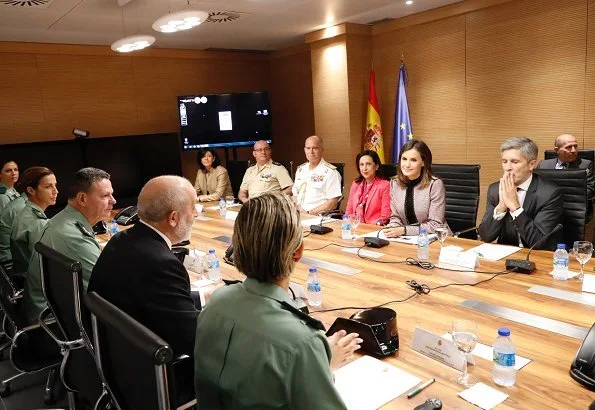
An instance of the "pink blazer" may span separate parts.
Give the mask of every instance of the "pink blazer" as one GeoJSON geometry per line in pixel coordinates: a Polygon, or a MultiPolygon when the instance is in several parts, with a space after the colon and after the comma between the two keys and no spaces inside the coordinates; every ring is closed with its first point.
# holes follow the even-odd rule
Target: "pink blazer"
{"type": "MultiPolygon", "coordinates": [[[[383,179],[377,178],[374,184],[370,190],[365,201],[364,218],[361,222],[364,223],[375,224],[380,219],[387,219],[391,217],[390,196],[390,182],[383,179]]],[[[354,181],[351,187],[348,201],[345,213],[352,216],[355,215],[356,208],[361,198],[363,201],[362,183],[358,183],[354,181]]]]}

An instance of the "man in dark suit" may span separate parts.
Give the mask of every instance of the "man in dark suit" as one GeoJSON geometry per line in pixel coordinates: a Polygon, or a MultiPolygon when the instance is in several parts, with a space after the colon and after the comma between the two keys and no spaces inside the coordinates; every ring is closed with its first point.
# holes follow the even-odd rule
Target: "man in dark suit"
{"type": "Polygon", "coordinates": [[[562,134],[556,138],[554,149],[557,155],[557,158],[542,160],[537,167],[543,169],[585,169],[587,173],[587,198],[588,202],[587,215],[587,223],[592,217],[593,202],[595,195],[595,179],[593,165],[592,161],[578,157],[578,144],[575,137],[569,134],[562,134]]]}
{"type": "Polygon", "coordinates": [[[190,286],[188,274],[184,266],[171,250],[172,243],[177,243],[190,237],[195,211],[196,191],[186,179],[175,176],[162,176],[150,180],[142,189],[138,198],[138,212],[140,220],[135,226],[112,237],[101,254],[92,272],[88,292],[95,291],[169,343],[177,354],[193,354],[197,317],[199,313],[190,294],[190,286]]]}
{"type": "MultiPolygon", "coordinates": [[[[532,172],[536,165],[538,149],[537,145],[529,138],[513,137],[503,143],[500,147],[502,165],[504,173],[500,181],[490,185],[487,196],[486,212],[479,227],[479,234],[483,241],[491,242],[497,239],[498,243],[526,247],[530,247],[542,240],[556,225],[562,221],[563,198],[560,190],[557,185],[542,178],[532,172]]],[[[543,244],[535,248],[555,250],[557,242],[562,238],[559,232],[543,244]]]]}

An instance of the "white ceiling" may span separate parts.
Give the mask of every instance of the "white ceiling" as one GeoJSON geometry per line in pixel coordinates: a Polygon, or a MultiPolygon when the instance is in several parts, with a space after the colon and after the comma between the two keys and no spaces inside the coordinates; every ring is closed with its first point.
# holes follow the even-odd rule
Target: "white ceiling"
{"type": "Polygon", "coordinates": [[[157,39],[153,47],[193,49],[224,49],[276,50],[303,43],[305,34],[332,25],[347,22],[365,24],[388,18],[397,18],[461,1],[457,0],[415,0],[412,5],[405,5],[405,0],[202,0],[134,0],[120,8],[116,0],[0,0],[0,41],[108,45],[120,38],[135,34],[151,34],[157,39]],[[183,10],[189,7],[209,12],[231,11],[240,14],[240,18],[230,22],[220,23],[207,22],[189,31],[170,34],[157,33],[150,27],[155,20],[166,13],[183,10]]]}

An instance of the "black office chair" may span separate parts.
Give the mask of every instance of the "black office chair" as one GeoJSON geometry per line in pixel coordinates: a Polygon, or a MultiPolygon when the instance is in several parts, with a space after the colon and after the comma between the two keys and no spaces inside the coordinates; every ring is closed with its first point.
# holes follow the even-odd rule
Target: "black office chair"
{"type": "Polygon", "coordinates": [[[244,161],[228,160],[226,163],[226,168],[229,175],[233,193],[237,199],[241,184],[246,171],[250,165],[249,161],[244,161]]]}
{"type": "MultiPolygon", "coordinates": [[[[445,186],[446,196],[446,220],[453,233],[463,231],[475,227],[476,223],[480,192],[479,173],[480,165],[440,164],[432,164],[432,171],[437,177],[441,178],[445,186]]],[[[460,237],[472,239],[477,239],[477,229],[461,234],[460,237]]]]}
{"type": "Polygon", "coordinates": [[[293,161],[276,161],[278,162],[285,167],[288,172],[288,173],[292,180],[294,179],[293,161]]]}
{"type": "MultiPolygon", "coordinates": [[[[595,162],[595,150],[591,149],[580,149],[578,152],[578,157],[595,162]]],[[[544,159],[550,159],[557,158],[557,153],[553,150],[545,150],[544,153],[544,159]]]]}
{"type": "MultiPolygon", "coordinates": [[[[93,291],[85,295],[85,303],[92,315],[92,322],[96,355],[99,372],[111,402],[119,409],[163,410],[176,408],[175,401],[176,394],[175,390],[174,357],[172,348],[158,336],[112,304],[93,291]]],[[[193,365],[191,357],[185,356],[181,359],[193,365]]]]}
{"type": "Polygon", "coordinates": [[[584,238],[587,210],[587,175],[585,170],[563,170],[541,169],[534,169],[533,172],[543,178],[554,182],[559,186],[563,193],[564,202],[563,217],[563,236],[566,246],[571,250],[574,241],[583,240],[584,238]]]}
{"type": "Polygon", "coordinates": [[[35,373],[49,369],[44,398],[45,404],[51,404],[54,400],[54,388],[57,371],[61,358],[59,348],[38,324],[27,326],[20,311],[21,295],[16,293],[15,287],[7,273],[0,265],[0,306],[5,316],[5,328],[10,341],[10,360],[14,368],[18,371],[17,375],[3,380],[0,386],[0,397],[7,397],[11,392],[11,381],[30,373],[35,373]]]}
{"type": "Polygon", "coordinates": [[[393,177],[397,175],[397,166],[393,164],[381,164],[379,169],[382,173],[383,178],[389,180],[393,177]]]}
{"type": "Polygon", "coordinates": [[[339,172],[341,179],[341,190],[342,196],[339,200],[335,209],[340,209],[340,205],[342,201],[343,197],[344,187],[345,183],[344,176],[344,170],[345,164],[343,163],[331,163],[337,168],[335,169],[339,172]]]}
{"type": "Polygon", "coordinates": [[[83,293],[82,280],[82,268],[80,263],[39,242],[34,246],[39,255],[43,294],[49,306],[40,315],[40,324],[61,348],[63,358],[60,370],[60,376],[63,384],[67,389],[70,409],[79,408],[85,400],[89,405],[95,403],[100,397],[102,390],[100,379],[96,367],[90,333],[91,329],[90,320],[90,315],[80,300],[83,293]],[[50,315],[58,323],[58,329],[50,329],[45,323],[50,315]]]}

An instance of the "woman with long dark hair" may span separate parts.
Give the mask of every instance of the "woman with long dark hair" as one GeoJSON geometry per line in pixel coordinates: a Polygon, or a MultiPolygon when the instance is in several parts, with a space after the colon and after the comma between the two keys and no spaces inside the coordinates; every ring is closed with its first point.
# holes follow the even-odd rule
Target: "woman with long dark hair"
{"type": "Polygon", "coordinates": [[[197,192],[198,200],[201,202],[213,201],[218,200],[222,197],[233,195],[231,184],[227,170],[221,165],[216,151],[212,148],[203,148],[197,154],[197,162],[199,166],[195,182],[195,188],[197,192]]]}

